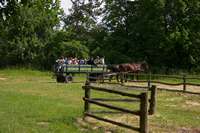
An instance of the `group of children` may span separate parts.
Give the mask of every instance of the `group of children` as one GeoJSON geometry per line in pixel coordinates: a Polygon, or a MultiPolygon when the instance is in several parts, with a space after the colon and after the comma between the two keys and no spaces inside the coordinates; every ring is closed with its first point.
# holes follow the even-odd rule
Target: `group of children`
{"type": "Polygon", "coordinates": [[[70,58],[64,57],[66,58],[62,57],[58,59],[57,58],[56,63],[60,64],[58,65],[69,64],[75,64],[76,65],[81,64],[85,64],[85,60],[83,59],[78,59],[75,57],[76,58],[68,57],[70,58]]]}
{"type": "Polygon", "coordinates": [[[66,64],[65,65],[69,64],[80,65],[78,64],[82,65],[86,64],[91,65],[96,65],[100,64],[103,65],[105,64],[104,57],[100,58],[98,55],[95,59],[91,57],[92,58],[86,59],[79,59],[75,57],[76,58],[70,57],[62,57],[64,56],[60,57],[60,58],[56,60],[56,62],[58,65],[62,65],[66,64]]]}

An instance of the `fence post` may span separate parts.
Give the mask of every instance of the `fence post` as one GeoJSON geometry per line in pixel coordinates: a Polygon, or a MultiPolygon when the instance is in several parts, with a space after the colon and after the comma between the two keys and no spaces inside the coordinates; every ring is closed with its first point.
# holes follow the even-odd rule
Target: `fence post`
{"type": "Polygon", "coordinates": [[[128,73],[124,73],[124,82],[127,82],[128,80],[128,73]]]}
{"type": "Polygon", "coordinates": [[[66,74],[68,71],[68,63],[66,66],[66,74]]]}
{"type": "Polygon", "coordinates": [[[186,75],[183,75],[183,90],[185,93],[186,89],[186,75]]]}
{"type": "MultiPolygon", "coordinates": [[[[86,82],[85,86],[86,84],[85,91],[85,98],[90,99],[90,88],[88,87],[89,83],[87,80],[86,82]]],[[[90,106],[88,101],[85,101],[84,110],[85,114],[86,113],[90,111],[90,106]]]]}
{"type": "Polygon", "coordinates": [[[124,81],[124,76],[123,72],[121,73],[120,74],[120,78],[122,85],[124,81]]]}
{"type": "Polygon", "coordinates": [[[104,84],[104,71],[102,74],[102,79],[104,84]]]}
{"type": "Polygon", "coordinates": [[[90,79],[90,75],[88,71],[86,75],[86,79],[85,86],[88,82],[89,84],[90,79]]]}
{"type": "Polygon", "coordinates": [[[93,65],[91,65],[91,73],[93,70],[93,65]]]}
{"type": "Polygon", "coordinates": [[[80,74],[80,63],[79,65],[79,69],[78,67],[79,70],[78,70],[80,74]]]}
{"type": "Polygon", "coordinates": [[[149,114],[151,115],[155,114],[157,105],[157,88],[154,84],[150,89],[151,93],[150,103],[149,114]]]}
{"type": "Polygon", "coordinates": [[[148,88],[152,87],[151,86],[151,73],[149,73],[149,75],[148,79],[149,77],[148,82],[148,88]]]}
{"type": "Polygon", "coordinates": [[[147,93],[143,93],[141,94],[141,98],[140,101],[141,99],[140,106],[140,133],[148,133],[148,93],[146,92],[147,93]]]}

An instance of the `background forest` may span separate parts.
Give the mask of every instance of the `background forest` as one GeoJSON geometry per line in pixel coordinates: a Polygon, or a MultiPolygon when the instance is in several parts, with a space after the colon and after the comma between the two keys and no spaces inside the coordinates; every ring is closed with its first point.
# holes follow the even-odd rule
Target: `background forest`
{"type": "Polygon", "coordinates": [[[146,61],[151,67],[153,71],[166,72],[171,72],[179,70],[190,72],[200,72],[200,0],[136,0],[132,2],[121,0],[72,0],[72,5],[69,16],[65,14],[61,8],[59,0],[0,0],[0,67],[17,66],[30,66],[39,69],[50,69],[58,57],[62,56],[75,56],[79,58],[85,58],[98,55],[105,56],[106,64],[113,64],[142,61],[146,61]]]}

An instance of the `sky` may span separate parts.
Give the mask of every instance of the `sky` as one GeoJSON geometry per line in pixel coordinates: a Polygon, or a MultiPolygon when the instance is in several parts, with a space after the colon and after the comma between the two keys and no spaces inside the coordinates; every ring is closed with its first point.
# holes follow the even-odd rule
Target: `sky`
{"type": "Polygon", "coordinates": [[[61,6],[64,10],[64,11],[67,15],[69,13],[68,9],[70,8],[72,4],[70,0],[61,0],[61,6]]]}

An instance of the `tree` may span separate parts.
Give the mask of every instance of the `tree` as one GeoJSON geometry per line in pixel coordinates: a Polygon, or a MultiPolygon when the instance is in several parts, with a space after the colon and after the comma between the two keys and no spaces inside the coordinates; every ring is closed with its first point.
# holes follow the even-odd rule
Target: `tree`
{"type": "Polygon", "coordinates": [[[113,49],[111,50],[117,51],[126,57],[128,57],[135,61],[140,60],[147,60],[147,62],[154,66],[160,67],[164,66],[172,68],[190,69],[199,63],[199,45],[199,27],[199,1],[197,0],[192,1],[182,0],[173,1],[165,0],[138,0],[128,4],[127,9],[124,5],[123,1],[111,0],[106,0],[104,21],[106,26],[109,33],[108,40],[109,44],[107,45],[108,49],[113,49]]]}
{"type": "Polygon", "coordinates": [[[44,56],[45,54],[46,59],[47,60],[43,61],[45,68],[51,69],[52,64],[53,66],[57,58],[62,56],[67,57],[71,57],[84,58],[88,58],[89,54],[89,52],[88,48],[79,41],[70,39],[72,34],[74,34],[70,31],[66,31],[60,30],[62,31],[58,31],[54,32],[54,33],[48,43],[45,47],[44,56]]]}
{"type": "Polygon", "coordinates": [[[14,0],[8,0],[6,5],[4,0],[0,3],[3,5],[0,15],[1,19],[0,24],[5,28],[1,33],[3,40],[4,40],[2,46],[4,50],[0,54],[4,61],[9,61],[5,63],[12,65],[21,64],[29,64],[40,63],[42,59],[45,60],[45,55],[43,55],[45,45],[46,45],[52,33],[55,29],[56,25],[58,25],[60,20],[59,21],[59,14],[63,13],[61,12],[59,0],[36,0],[32,1],[24,0],[20,1],[14,0]]]}
{"type": "Polygon", "coordinates": [[[90,56],[95,55],[96,44],[98,45],[97,40],[96,42],[96,37],[100,35],[98,31],[102,31],[101,27],[98,23],[100,15],[101,17],[102,12],[102,8],[103,0],[88,0],[90,1],[84,0],[81,1],[77,0],[71,0],[72,4],[72,8],[70,10],[70,14],[64,17],[63,20],[63,21],[65,25],[64,27],[66,31],[70,31],[75,34],[72,34],[71,37],[74,41],[75,40],[81,41],[81,45],[82,44],[88,47],[90,52],[90,56]],[[94,48],[95,46],[95,49],[92,48],[94,48]]]}

